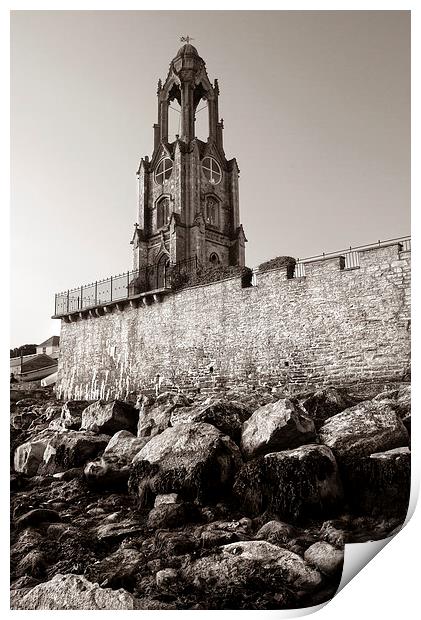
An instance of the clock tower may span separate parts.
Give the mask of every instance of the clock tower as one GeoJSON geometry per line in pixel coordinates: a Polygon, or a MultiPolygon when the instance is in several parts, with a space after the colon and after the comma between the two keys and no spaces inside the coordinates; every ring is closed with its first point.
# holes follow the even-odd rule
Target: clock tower
{"type": "Polygon", "coordinates": [[[157,275],[156,287],[160,289],[167,267],[194,258],[201,265],[244,266],[246,240],[239,216],[239,171],[236,159],[226,160],[223,144],[223,120],[219,118],[218,106],[219,90],[217,79],[212,85],[208,77],[204,61],[186,36],[187,42],[181,47],[172,61],[164,84],[159,80],[157,93],[158,121],[154,126],[154,150],[150,159],[146,156],[142,158],[137,172],[138,180],[138,219],[132,241],[134,256],[134,270],[152,265],[157,275]],[[197,137],[197,116],[205,114],[207,110],[206,141],[197,137]],[[178,121],[178,131],[172,136],[169,132],[169,113],[173,113],[177,107],[178,121]]]}

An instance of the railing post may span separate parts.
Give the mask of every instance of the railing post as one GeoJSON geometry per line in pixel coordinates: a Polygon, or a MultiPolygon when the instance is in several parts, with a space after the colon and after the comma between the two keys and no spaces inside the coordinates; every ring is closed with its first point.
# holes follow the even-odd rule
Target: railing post
{"type": "Polygon", "coordinates": [[[68,289],[67,294],[67,312],[69,312],[69,295],[70,291],[68,289]]]}
{"type": "Polygon", "coordinates": [[[55,306],[54,315],[58,314],[57,313],[57,294],[55,294],[55,306]]]}
{"type": "Polygon", "coordinates": [[[129,274],[130,272],[128,270],[127,275],[127,297],[131,296],[129,294],[129,292],[130,279],[129,274]]]}
{"type": "Polygon", "coordinates": [[[80,289],[80,308],[82,311],[83,307],[83,286],[81,286],[80,289]]]}
{"type": "Polygon", "coordinates": [[[95,307],[97,304],[97,280],[95,283],[95,307]]]}
{"type": "Polygon", "coordinates": [[[110,280],[110,301],[112,301],[113,293],[112,288],[113,278],[111,275],[110,280]]]}

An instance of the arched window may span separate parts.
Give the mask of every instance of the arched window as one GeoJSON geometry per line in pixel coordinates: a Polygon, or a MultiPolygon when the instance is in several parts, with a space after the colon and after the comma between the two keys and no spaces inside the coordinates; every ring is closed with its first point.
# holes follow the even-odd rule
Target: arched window
{"type": "Polygon", "coordinates": [[[167,226],[169,222],[170,211],[169,204],[169,199],[166,197],[160,199],[157,205],[157,229],[167,226]]]}
{"type": "Polygon", "coordinates": [[[157,184],[162,185],[165,181],[169,179],[172,173],[173,163],[171,159],[166,157],[160,161],[156,169],[155,174],[155,180],[157,184]]]}
{"type": "Polygon", "coordinates": [[[168,119],[168,141],[172,142],[176,140],[176,136],[180,134],[181,122],[181,108],[180,104],[176,98],[169,102],[168,119]]]}
{"type": "Polygon", "coordinates": [[[207,156],[203,159],[202,163],[202,167],[203,173],[206,179],[212,184],[219,184],[222,178],[222,172],[220,167],[217,161],[212,157],[207,156]]]}
{"type": "Polygon", "coordinates": [[[156,288],[159,289],[165,288],[167,285],[167,276],[168,270],[170,263],[168,255],[163,254],[160,258],[157,264],[157,279],[156,288]]]}
{"type": "Polygon", "coordinates": [[[212,196],[208,196],[206,199],[206,223],[210,225],[215,227],[219,226],[219,204],[216,198],[212,196]]]}
{"type": "Polygon", "coordinates": [[[208,140],[209,134],[209,112],[207,99],[203,98],[199,102],[195,111],[195,137],[205,142],[208,140]]]}
{"type": "Polygon", "coordinates": [[[210,254],[209,261],[212,265],[217,265],[220,263],[219,256],[217,255],[218,254],[214,252],[210,254]]]}

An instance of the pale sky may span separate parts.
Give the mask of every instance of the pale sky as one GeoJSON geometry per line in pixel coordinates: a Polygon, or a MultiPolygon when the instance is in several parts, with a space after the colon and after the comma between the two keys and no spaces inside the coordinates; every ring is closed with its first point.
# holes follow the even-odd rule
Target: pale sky
{"type": "Polygon", "coordinates": [[[13,11],[11,23],[11,253],[11,346],[43,341],[60,330],[59,321],[52,321],[54,293],[132,269],[130,240],[137,215],[136,170],[140,157],[152,154],[158,78],[165,79],[171,60],[180,46],[179,36],[189,34],[207,65],[209,78],[220,80],[220,114],[223,119],[226,157],[236,157],[240,168],[240,214],[247,238],[246,264],[252,267],[281,254],[302,257],[410,234],[410,13],[403,11],[316,11],[237,12],[54,11],[13,11]]]}

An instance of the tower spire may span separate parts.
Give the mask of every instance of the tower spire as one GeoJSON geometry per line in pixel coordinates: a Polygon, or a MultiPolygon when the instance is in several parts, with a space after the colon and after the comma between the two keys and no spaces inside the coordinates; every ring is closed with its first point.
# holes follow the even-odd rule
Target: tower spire
{"type": "Polygon", "coordinates": [[[182,45],[171,62],[166,80],[157,84],[158,122],[154,124],[154,150],[151,159],[139,167],[139,227],[135,230],[137,242],[134,248],[134,269],[147,265],[158,265],[167,260],[174,264],[195,257],[201,264],[244,265],[244,237],[240,223],[238,197],[238,168],[235,159],[227,161],[223,147],[223,122],[219,118],[218,106],[219,88],[217,80],[211,83],[208,76],[205,63],[192,43],[193,39],[190,35],[184,35],[179,38],[182,45]],[[206,135],[197,135],[196,115],[205,116],[207,111],[206,135]],[[179,130],[169,122],[173,109],[178,113],[179,130]]]}

